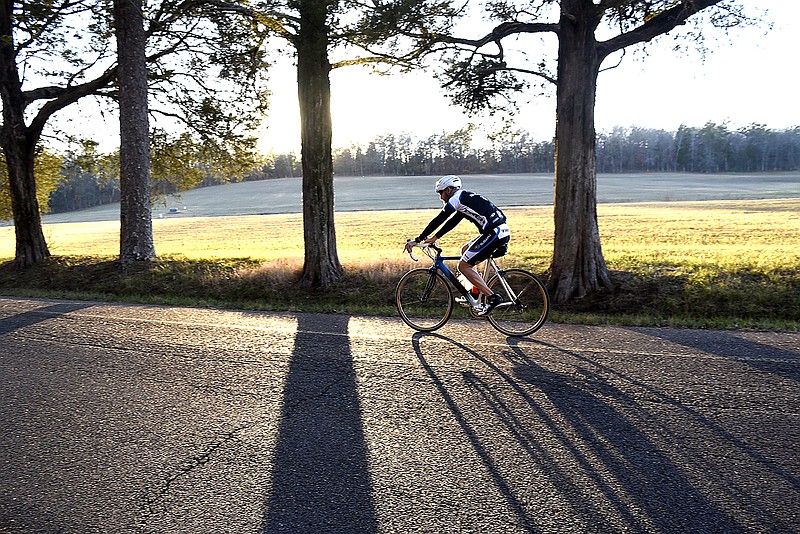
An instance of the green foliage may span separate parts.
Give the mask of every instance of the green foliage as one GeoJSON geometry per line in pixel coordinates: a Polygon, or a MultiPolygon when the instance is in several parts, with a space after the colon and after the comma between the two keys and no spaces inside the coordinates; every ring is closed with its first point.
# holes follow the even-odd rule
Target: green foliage
{"type": "Polygon", "coordinates": [[[95,0],[78,0],[73,2],[31,1],[14,2],[16,8],[13,16],[14,34],[20,52],[16,59],[20,72],[43,79],[69,78],[71,84],[76,85],[87,79],[92,66],[113,56],[115,50],[108,44],[113,35],[110,9],[106,2],[95,0]]]}
{"type": "Polygon", "coordinates": [[[453,102],[473,114],[486,110],[501,110],[513,113],[514,109],[513,102],[508,95],[521,91],[528,87],[527,83],[519,80],[515,73],[508,71],[506,63],[492,58],[482,58],[476,61],[471,58],[453,62],[445,69],[444,77],[450,80],[444,84],[444,88],[451,88],[450,95],[453,102]]]}
{"type": "Polygon", "coordinates": [[[391,54],[381,56],[386,62],[404,65],[409,65],[429,51],[433,43],[433,36],[449,30],[455,20],[463,14],[460,4],[444,0],[432,1],[410,0],[392,0],[373,4],[368,8],[364,9],[354,2],[344,2],[348,9],[360,8],[360,15],[353,24],[344,27],[341,33],[347,42],[369,50],[376,45],[380,45],[391,54]],[[410,35],[416,36],[416,42],[405,39],[410,35]]]}
{"type": "MultiPolygon", "coordinates": [[[[463,14],[463,6],[450,0],[392,0],[385,2],[366,3],[349,0],[331,0],[318,4],[326,10],[328,50],[332,68],[356,65],[370,65],[376,68],[398,67],[405,69],[416,67],[432,45],[432,36],[450,28],[455,20],[463,14]]],[[[271,0],[252,3],[239,0],[236,5],[249,9],[252,19],[259,31],[287,40],[296,50],[302,17],[301,12],[310,6],[294,0],[271,0]]]]}
{"type": "Polygon", "coordinates": [[[39,150],[36,155],[34,169],[34,174],[36,182],[36,188],[37,200],[41,210],[45,212],[49,211],[48,206],[49,196],[55,189],[61,178],[61,173],[63,161],[59,156],[47,150],[39,150]]]}
{"type": "Polygon", "coordinates": [[[692,46],[705,53],[704,41],[711,35],[727,34],[733,27],[764,24],[745,11],[743,4],[727,0],[699,3],[674,0],[627,0],[608,2],[571,2],[572,8],[565,8],[562,0],[517,1],[513,0],[488,0],[481,5],[490,20],[496,21],[495,28],[481,35],[435,35],[436,51],[443,51],[441,58],[445,66],[439,76],[452,101],[472,113],[496,109],[507,111],[515,107],[513,100],[516,94],[538,86],[547,91],[558,84],[559,47],[550,45],[565,38],[564,20],[569,20],[569,24],[586,28],[585,42],[566,43],[566,47],[579,46],[600,54],[600,59],[629,48],[641,52],[660,39],[672,38],[675,51],[692,46]]]}
{"type": "MultiPolygon", "coordinates": [[[[49,211],[49,196],[56,188],[61,178],[62,159],[48,150],[39,150],[35,158],[34,173],[36,183],[37,199],[41,212],[49,211]]],[[[6,220],[12,218],[12,209],[8,177],[8,170],[4,154],[0,150],[0,220],[6,220]]]]}
{"type": "MultiPolygon", "coordinates": [[[[202,142],[185,133],[174,137],[162,130],[151,131],[151,188],[156,199],[164,195],[187,190],[200,186],[239,181],[263,165],[263,161],[256,155],[254,139],[247,139],[224,143],[214,139],[202,142]]],[[[44,199],[48,194],[51,208],[58,212],[71,211],[119,201],[119,152],[103,153],[98,152],[98,144],[91,140],[82,140],[63,156],[63,171],[55,189],[51,187],[42,192],[44,199]]]]}
{"type": "Polygon", "coordinates": [[[169,184],[178,190],[188,190],[200,184],[204,178],[205,174],[199,163],[200,159],[199,153],[201,149],[186,132],[171,139],[164,131],[160,130],[154,133],[151,154],[151,174],[152,182],[157,189],[163,184],[169,184]]]}
{"type": "MultiPolygon", "coordinates": [[[[219,143],[243,142],[257,125],[266,106],[266,53],[262,46],[265,33],[253,27],[241,13],[229,10],[223,2],[176,2],[172,0],[145,2],[145,22],[151,106],[157,127],[170,128],[177,136],[184,127],[205,138],[213,139],[219,143]]],[[[77,0],[72,2],[19,2],[13,18],[13,30],[19,51],[16,57],[16,68],[24,75],[23,88],[32,103],[43,98],[49,101],[47,106],[38,106],[39,119],[46,122],[49,115],[88,95],[108,97],[107,104],[113,109],[117,95],[115,76],[116,45],[109,0],[77,0]]]]}
{"type": "MultiPolygon", "coordinates": [[[[71,2],[35,1],[13,2],[15,9],[11,23],[18,52],[14,58],[26,97],[27,115],[30,119],[32,133],[43,127],[45,131],[51,126],[48,122],[51,115],[89,95],[115,97],[113,70],[116,54],[110,0],[76,0],[71,2]]],[[[55,137],[65,139],[70,133],[55,130],[55,137]]]]}
{"type": "Polygon", "coordinates": [[[234,142],[223,143],[211,138],[202,143],[186,133],[172,137],[162,130],[154,131],[152,138],[151,171],[154,184],[164,192],[189,190],[202,184],[233,182],[241,180],[246,174],[256,168],[260,163],[255,151],[255,140],[251,138],[245,139],[238,139],[234,142]]]}

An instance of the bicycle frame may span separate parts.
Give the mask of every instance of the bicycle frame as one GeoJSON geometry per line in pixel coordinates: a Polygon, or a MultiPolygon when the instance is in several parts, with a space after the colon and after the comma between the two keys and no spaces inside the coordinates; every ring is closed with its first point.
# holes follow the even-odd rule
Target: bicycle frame
{"type": "MultiPolygon", "coordinates": [[[[445,262],[450,261],[460,260],[462,256],[442,256],[442,249],[432,243],[421,247],[427,256],[433,260],[433,264],[429,269],[432,273],[438,270],[444,275],[463,297],[466,297],[472,306],[479,306],[479,300],[476,300],[472,295],[461,283],[453,272],[449,268],[445,262]],[[436,251],[435,256],[429,253],[429,248],[436,251]]],[[[511,289],[506,282],[502,275],[504,271],[498,267],[493,258],[488,258],[484,266],[482,276],[485,281],[488,281],[489,268],[490,264],[508,294],[512,294],[511,289]]],[[[410,256],[414,261],[419,261],[411,253],[410,256]]],[[[506,306],[512,304],[507,301],[506,306]]]]}
{"type": "MultiPolygon", "coordinates": [[[[443,326],[450,317],[455,303],[468,308],[470,315],[474,318],[486,317],[495,329],[509,336],[522,336],[532,334],[545,323],[549,309],[549,296],[545,285],[536,275],[519,268],[501,269],[494,258],[488,258],[481,270],[481,275],[491,289],[502,297],[502,301],[487,314],[484,296],[473,297],[473,293],[465,288],[456,275],[457,271],[447,266],[446,262],[459,260],[461,256],[443,256],[440,248],[433,243],[418,245],[433,263],[428,267],[413,269],[401,277],[395,291],[395,303],[404,322],[416,330],[430,332],[443,326]],[[462,296],[453,300],[453,287],[462,296]],[[490,278],[490,265],[494,272],[490,278]]],[[[413,251],[409,249],[409,256],[416,262],[413,251]]]]}

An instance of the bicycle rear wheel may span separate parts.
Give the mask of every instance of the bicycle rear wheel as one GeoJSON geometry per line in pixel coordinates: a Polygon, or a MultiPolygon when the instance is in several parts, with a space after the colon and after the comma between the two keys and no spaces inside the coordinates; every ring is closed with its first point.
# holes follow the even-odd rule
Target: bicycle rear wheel
{"type": "Polygon", "coordinates": [[[407,325],[416,330],[430,332],[442,327],[450,318],[453,308],[453,297],[452,290],[445,279],[440,273],[426,269],[421,268],[409,271],[398,282],[395,293],[395,302],[400,316],[407,325]]]}
{"type": "Polygon", "coordinates": [[[496,307],[488,317],[489,322],[500,332],[509,336],[523,336],[531,334],[540,328],[545,323],[549,310],[549,295],[543,282],[536,276],[526,271],[518,269],[511,269],[503,272],[502,276],[508,287],[501,282],[499,274],[492,277],[488,284],[491,289],[503,297],[504,302],[496,307]]]}

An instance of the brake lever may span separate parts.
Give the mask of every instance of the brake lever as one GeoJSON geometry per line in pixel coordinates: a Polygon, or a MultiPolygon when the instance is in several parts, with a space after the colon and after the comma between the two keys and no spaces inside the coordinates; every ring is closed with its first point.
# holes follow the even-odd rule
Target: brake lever
{"type": "MultiPolygon", "coordinates": [[[[413,261],[418,262],[419,260],[414,256],[412,251],[409,251],[408,253],[410,257],[413,261]]],[[[411,239],[409,239],[408,238],[407,243],[411,241],[411,239]]]]}

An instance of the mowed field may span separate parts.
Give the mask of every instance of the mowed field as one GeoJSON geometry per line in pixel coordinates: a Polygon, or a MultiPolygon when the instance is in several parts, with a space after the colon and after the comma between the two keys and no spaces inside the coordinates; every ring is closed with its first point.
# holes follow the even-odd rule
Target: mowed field
{"type": "MultiPolygon", "coordinates": [[[[800,172],[790,173],[741,174],[602,174],[598,176],[598,203],[612,203],[767,199],[800,197],[800,172]]],[[[271,180],[224,185],[188,191],[181,195],[157,200],[154,207],[154,219],[297,213],[301,212],[301,178],[283,178],[271,180]]],[[[361,211],[436,209],[440,207],[438,196],[432,192],[436,177],[424,176],[390,177],[335,177],[336,210],[340,212],[361,211]]],[[[503,208],[515,206],[551,206],[553,202],[553,174],[516,174],[512,175],[471,175],[463,177],[465,188],[484,194],[503,208]]],[[[74,212],[44,216],[45,223],[111,221],[119,219],[119,203],[74,212]]]]}
{"type": "MultiPolygon", "coordinates": [[[[796,238],[800,231],[800,172],[756,175],[602,175],[599,179],[599,222],[606,258],[613,263],[616,258],[647,260],[671,250],[714,261],[734,252],[739,258],[784,255],[788,259],[797,255],[796,238]]],[[[301,259],[303,254],[300,179],[292,178],[218,186],[188,192],[179,200],[173,199],[166,207],[178,206],[174,211],[154,209],[154,232],[159,255],[179,255],[195,259],[208,258],[301,259]]],[[[399,248],[406,238],[417,234],[440,206],[430,177],[336,178],[337,232],[339,253],[345,263],[397,259],[399,248]]],[[[552,250],[552,175],[504,175],[500,176],[464,176],[465,187],[486,194],[509,213],[513,237],[512,252],[532,269],[547,263],[552,250]]],[[[91,255],[112,256],[118,253],[118,204],[78,212],[45,216],[45,233],[53,255],[91,255]]],[[[0,260],[14,257],[13,227],[0,227],[0,260]]],[[[474,234],[473,225],[461,224],[443,244],[454,247],[474,234]]]]}

